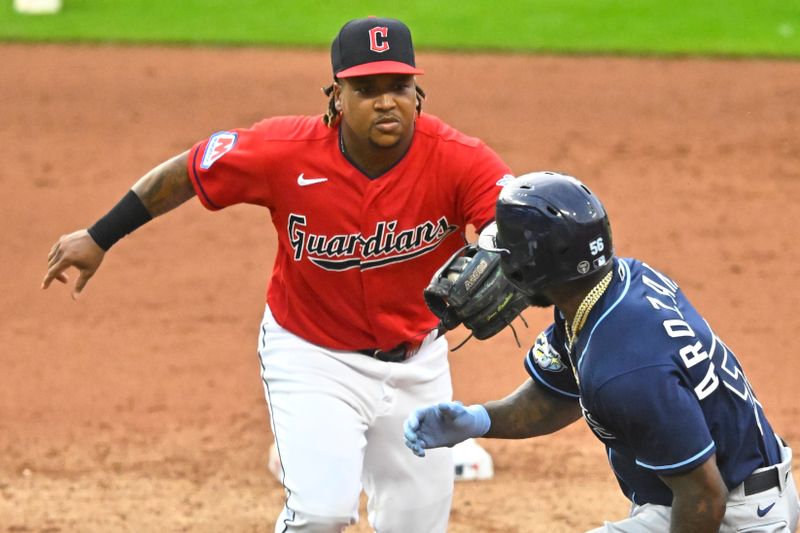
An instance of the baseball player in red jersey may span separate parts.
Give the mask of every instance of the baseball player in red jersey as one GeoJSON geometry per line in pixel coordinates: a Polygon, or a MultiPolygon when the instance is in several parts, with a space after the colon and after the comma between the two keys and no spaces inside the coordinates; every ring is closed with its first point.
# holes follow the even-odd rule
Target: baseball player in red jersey
{"type": "Polygon", "coordinates": [[[405,414],[421,406],[451,400],[452,391],[446,344],[421,294],[433,272],[463,245],[466,225],[480,229],[493,219],[495,201],[509,168],[481,141],[458,132],[434,116],[420,114],[423,95],[414,78],[424,72],[416,67],[410,32],[401,21],[373,17],[348,21],[331,44],[334,83],[325,91],[331,97],[326,115],[269,118],[249,128],[218,132],[144,175],[109,213],[88,229],[61,237],[50,252],[45,288],[55,279],[66,283],[65,270],[74,265],[80,272],[72,294],[77,295],[98,268],[106,250],[126,234],[196,195],[205,207],[213,211],[243,202],[268,207],[279,241],[258,342],[262,376],[287,499],[274,531],[338,532],[357,520],[361,489],[367,493],[369,522],[378,532],[445,532],[452,495],[454,471],[449,449],[431,451],[423,464],[406,450],[400,437],[405,414]]]}

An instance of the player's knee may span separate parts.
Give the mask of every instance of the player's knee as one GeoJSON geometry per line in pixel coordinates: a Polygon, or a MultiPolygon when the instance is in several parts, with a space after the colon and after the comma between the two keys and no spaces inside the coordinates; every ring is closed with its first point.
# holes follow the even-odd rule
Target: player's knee
{"type": "Polygon", "coordinates": [[[446,533],[452,501],[449,495],[438,500],[411,507],[394,508],[385,506],[375,509],[371,509],[370,518],[375,531],[383,533],[405,533],[409,532],[446,533]]]}

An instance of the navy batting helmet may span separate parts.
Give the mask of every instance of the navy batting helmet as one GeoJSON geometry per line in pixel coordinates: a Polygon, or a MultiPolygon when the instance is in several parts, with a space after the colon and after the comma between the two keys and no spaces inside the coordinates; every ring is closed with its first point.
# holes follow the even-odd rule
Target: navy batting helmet
{"type": "Polygon", "coordinates": [[[503,272],[512,283],[525,293],[536,294],[548,287],[589,276],[603,268],[613,258],[613,245],[610,225],[605,209],[597,197],[582,183],[573,177],[553,172],[535,172],[519,176],[504,186],[496,203],[496,222],[485,229],[480,235],[479,246],[485,249],[500,252],[503,272]]]}

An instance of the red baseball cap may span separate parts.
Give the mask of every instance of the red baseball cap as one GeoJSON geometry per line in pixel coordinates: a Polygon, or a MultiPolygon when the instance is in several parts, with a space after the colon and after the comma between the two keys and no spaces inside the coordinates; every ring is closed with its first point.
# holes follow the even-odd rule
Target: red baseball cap
{"type": "Polygon", "coordinates": [[[341,29],[332,43],[331,56],[334,77],[343,78],[381,74],[398,74],[421,75],[424,71],[416,67],[413,45],[409,28],[399,20],[387,18],[369,17],[349,21],[341,29]]]}

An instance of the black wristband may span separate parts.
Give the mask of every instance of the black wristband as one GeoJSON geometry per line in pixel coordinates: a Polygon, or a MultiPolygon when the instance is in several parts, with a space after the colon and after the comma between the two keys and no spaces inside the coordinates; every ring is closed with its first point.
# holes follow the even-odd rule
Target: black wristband
{"type": "Polygon", "coordinates": [[[102,249],[106,251],[112,247],[117,241],[152,219],[152,217],[136,193],[130,190],[109,212],[88,229],[89,234],[102,249]]]}

